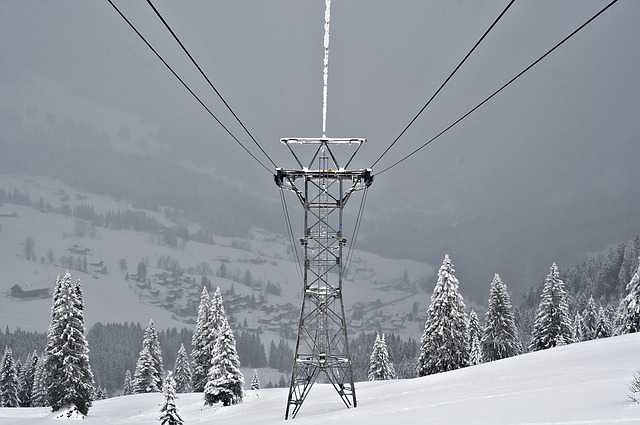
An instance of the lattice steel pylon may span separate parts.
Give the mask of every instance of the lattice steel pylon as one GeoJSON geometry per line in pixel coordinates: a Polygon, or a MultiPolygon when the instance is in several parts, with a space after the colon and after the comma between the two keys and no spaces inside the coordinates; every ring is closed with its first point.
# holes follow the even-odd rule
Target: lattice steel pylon
{"type": "Polygon", "coordinates": [[[348,342],[342,290],[344,273],[343,252],[346,242],[342,232],[344,206],[355,191],[368,188],[373,180],[372,169],[346,170],[366,139],[322,138],[286,138],[281,140],[290,150],[301,169],[289,169],[277,168],[274,180],[280,188],[291,190],[296,194],[304,209],[304,236],[299,240],[304,248],[303,271],[303,298],[285,419],[295,417],[313,385],[319,377],[324,377],[324,382],[332,384],[347,407],[357,406],[348,342]],[[292,148],[293,144],[314,145],[314,153],[308,166],[304,166],[292,148]],[[356,149],[342,168],[333,151],[339,145],[355,145],[356,149]],[[303,185],[296,185],[299,179],[303,185]]]}

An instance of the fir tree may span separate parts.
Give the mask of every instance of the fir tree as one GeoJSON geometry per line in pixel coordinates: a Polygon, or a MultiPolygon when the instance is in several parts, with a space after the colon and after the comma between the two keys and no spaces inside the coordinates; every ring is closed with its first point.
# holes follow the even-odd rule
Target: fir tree
{"type": "Polygon", "coordinates": [[[13,357],[11,348],[5,347],[4,353],[0,365],[0,407],[19,407],[18,390],[18,376],[15,362],[13,357]]]}
{"type": "Polygon", "coordinates": [[[490,295],[488,303],[489,304],[485,320],[485,327],[481,341],[483,358],[484,363],[505,358],[520,354],[522,350],[509,296],[507,292],[506,286],[496,273],[491,284],[490,295]]]}
{"type": "Polygon", "coordinates": [[[575,341],[582,341],[584,336],[583,324],[583,320],[582,316],[580,312],[576,312],[576,313],[573,324],[574,338],[575,341]]]}
{"type": "Polygon", "coordinates": [[[19,397],[21,407],[31,407],[32,403],[32,397],[34,386],[35,376],[39,358],[35,350],[32,355],[27,360],[27,362],[23,368],[19,378],[19,384],[18,399],[19,397]]]}
{"type": "Polygon", "coordinates": [[[634,333],[640,331],[640,257],[638,260],[638,265],[634,275],[626,286],[627,295],[620,302],[618,313],[618,326],[617,333],[620,334],[634,333]]]}
{"type": "Polygon", "coordinates": [[[468,326],[469,332],[469,341],[470,365],[477,365],[482,363],[482,347],[480,342],[482,337],[483,331],[481,326],[476,312],[472,309],[469,315],[469,322],[468,326]]]}
{"type": "Polygon", "coordinates": [[[133,390],[134,394],[158,392],[160,391],[158,384],[159,380],[158,378],[159,374],[156,367],[156,363],[148,347],[145,346],[140,353],[134,374],[133,385],[133,390]]]}
{"type": "Polygon", "coordinates": [[[46,378],[45,365],[45,361],[44,356],[39,358],[36,369],[34,377],[33,392],[32,391],[31,406],[34,407],[43,407],[48,405],[47,392],[46,378]]]}
{"type": "Polygon", "coordinates": [[[611,325],[604,308],[602,306],[599,308],[595,332],[594,330],[595,339],[606,338],[611,337],[612,333],[611,325]]]}
{"type": "Polygon", "coordinates": [[[212,345],[209,339],[210,334],[209,327],[211,307],[211,303],[206,285],[202,291],[198,310],[196,328],[192,338],[192,351],[191,355],[192,363],[192,379],[193,391],[198,392],[203,392],[206,382],[208,371],[211,365],[211,353],[212,345]]]}
{"type": "Polygon", "coordinates": [[[163,403],[160,411],[161,415],[158,419],[162,425],[181,425],[184,423],[176,406],[175,401],[177,398],[174,386],[174,379],[170,371],[165,380],[163,388],[163,403]]]}
{"type": "Polygon", "coordinates": [[[174,388],[177,393],[186,393],[191,391],[191,385],[192,375],[191,368],[184,344],[181,344],[174,366],[174,388]]]}
{"type": "Polygon", "coordinates": [[[123,388],[123,395],[129,395],[133,394],[133,387],[131,374],[130,370],[126,370],[124,379],[123,388]]]}
{"type": "Polygon", "coordinates": [[[241,403],[244,390],[244,378],[240,370],[240,363],[236,348],[235,338],[225,318],[223,318],[218,338],[214,348],[214,354],[211,367],[208,374],[208,379],[204,392],[205,404],[210,405],[220,402],[225,406],[241,403]]]}
{"type": "Polygon", "coordinates": [[[469,365],[469,346],[467,325],[468,321],[466,317],[463,299],[458,290],[459,283],[454,274],[455,270],[447,254],[438,273],[438,280],[435,287],[428,310],[428,316],[420,345],[420,356],[418,361],[417,372],[419,376],[423,376],[461,368],[469,365]]]}
{"type": "Polygon", "coordinates": [[[260,389],[260,383],[257,370],[255,369],[254,369],[252,378],[251,383],[250,389],[252,390],[256,390],[260,389]]]}
{"type": "Polygon", "coordinates": [[[480,364],[483,362],[483,355],[481,343],[478,338],[478,335],[474,332],[471,337],[470,352],[470,359],[469,364],[472,366],[480,364]]]}
{"type": "Polygon", "coordinates": [[[395,379],[396,375],[392,362],[390,360],[384,335],[383,333],[382,338],[378,332],[370,357],[370,365],[368,374],[368,378],[370,381],[395,379]]]}
{"type": "Polygon", "coordinates": [[[583,331],[581,340],[584,341],[595,339],[595,331],[597,324],[598,315],[598,311],[594,300],[592,296],[588,300],[587,306],[584,311],[582,315],[582,324],[583,326],[582,331],[583,331]]]}
{"type": "Polygon", "coordinates": [[[160,391],[162,387],[162,378],[164,374],[163,361],[162,354],[157,332],[154,325],[153,320],[150,320],[149,324],[145,331],[142,344],[143,348],[147,348],[150,354],[154,364],[154,368],[156,372],[156,383],[157,391],[160,391]]]}
{"type": "Polygon", "coordinates": [[[568,313],[568,309],[563,281],[560,279],[558,269],[554,262],[550,269],[550,272],[545,281],[535,319],[530,348],[534,351],[541,350],[565,344],[571,343],[573,332],[568,313]]]}
{"type": "Polygon", "coordinates": [[[54,412],[64,407],[75,405],[80,412],[86,415],[92,403],[94,387],[92,374],[88,356],[88,345],[85,335],[85,329],[83,313],[83,300],[80,280],[76,282],[75,286],[71,284],[71,275],[67,272],[63,278],[58,277],[54,293],[52,311],[52,319],[47,336],[48,340],[45,352],[45,380],[47,387],[47,399],[54,412]]]}

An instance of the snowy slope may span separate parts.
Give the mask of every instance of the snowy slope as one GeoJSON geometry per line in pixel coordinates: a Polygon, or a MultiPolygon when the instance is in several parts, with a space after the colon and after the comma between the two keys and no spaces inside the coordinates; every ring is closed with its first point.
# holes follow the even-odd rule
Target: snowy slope
{"type": "MultiPolygon", "coordinates": [[[[635,369],[640,368],[640,333],[607,339],[575,344],[442,374],[409,380],[357,383],[359,406],[355,409],[346,409],[331,386],[315,385],[293,423],[299,425],[326,424],[365,425],[410,424],[540,425],[601,424],[640,424],[640,405],[631,404],[626,400],[628,392],[627,386],[635,369]]],[[[202,394],[183,394],[176,403],[186,424],[202,423],[247,424],[283,424],[287,393],[285,389],[248,391],[244,404],[228,407],[203,407],[202,394]]],[[[155,424],[157,420],[161,394],[146,394],[109,399],[96,402],[84,424],[155,424]]],[[[43,408],[9,409],[0,409],[0,424],[34,424],[61,423],[52,419],[50,412],[43,408]]]]}
{"type": "MultiPolygon", "coordinates": [[[[297,323],[301,298],[301,287],[298,269],[287,249],[287,239],[282,236],[267,234],[258,230],[251,231],[247,240],[242,241],[250,250],[234,247],[232,238],[214,236],[214,245],[190,241],[176,249],[163,244],[161,236],[130,230],[117,230],[95,227],[95,237],[75,237],[74,228],[80,220],[51,212],[45,213],[36,208],[5,203],[0,209],[0,328],[46,331],[50,319],[50,300],[42,299],[23,301],[9,296],[10,288],[17,283],[24,289],[52,288],[57,274],[65,274],[66,268],[59,265],[61,255],[70,255],[69,248],[74,245],[89,249],[88,264],[103,261],[108,270],[108,275],[92,275],[71,269],[72,280],[81,279],[85,298],[85,318],[88,328],[97,322],[139,322],[145,325],[152,317],[158,328],[187,326],[184,317],[174,318],[173,313],[151,302],[148,294],[138,290],[134,281],[127,282],[119,266],[119,259],[127,260],[129,274],[133,274],[142,258],[148,259],[149,275],[162,272],[155,264],[160,256],[171,256],[186,270],[207,262],[215,272],[224,260],[229,272],[236,272],[241,276],[248,271],[255,280],[269,281],[282,287],[281,296],[269,294],[267,304],[273,306],[275,311],[287,304],[293,306],[286,320],[297,323]],[[27,261],[23,255],[23,243],[28,236],[34,239],[37,262],[27,261]],[[56,255],[54,264],[39,259],[45,257],[50,249],[56,255]],[[14,211],[18,217],[9,217],[14,211]],[[260,264],[251,261],[260,258],[260,264]]],[[[404,316],[410,312],[415,301],[420,304],[421,316],[425,315],[429,297],[425,292],[393,286],[406,272],[413,282],[433,275],[433,267],[427,264],[408,260],[393,260],[357,250],[353,256],[352,271],[349,275],[344,290],[348,321],[352,316],[352,306],[355,301],[367,306],[365,314],[389,324],[392,316],[404,316]]],[[[56,208],[67,205],[71,208],[90,205],[98,212],[134,209],[129,202],[84,192],[46,177],[0,175],[0,188],[12,193],[14,189],[29,194],[34,203],[40,199],[56,208]]],[[[241,295],[253,295],[257,298],[265,293],[232,281],[209,275],[210,281],[224,291],[232,288],[241,295]]],[[[265,318],[265,313],[257,309],[233,312],[240,323],[246,318],[250,327],[265,326],[257,321],[265,318]]],[[[394,332],[419,339],[424,319],[398,327],[394,332]]],[[[171,221],[158,212],[143,211],[163,225],[172,226],[171,221]]],[[[202,275],[192,274],[190,278],[199,283],[202,275]]],[[[194,223],[186,223],[193,233],[197,228],[194,223]]],[[[355,333],[366,329],[354,329],[355,333]]]]}

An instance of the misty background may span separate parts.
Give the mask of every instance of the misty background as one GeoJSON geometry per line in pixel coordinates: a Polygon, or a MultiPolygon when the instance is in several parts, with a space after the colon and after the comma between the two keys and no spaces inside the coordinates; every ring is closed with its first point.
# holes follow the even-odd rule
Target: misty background
{"type": "MultiPolygon", "coordinates": [[[[410,159],[378,176],[369,191],[357,248],[393,258],[411,258],[439,266],[445,253],[451,254],[464,296],[485,303],[493,274],[498,272],[516,297],[543,280],[552,261],[565,268],[638,234],[640,166],[638,107],[640,59],[638,52],[640,3],[619,2],[482,108],[410,159]]],[[[3,1],[0,6],[0,168],[3,173],[48,175],[83,189],[133,200],[140,208],[179,207],[218,234],[241,235],[253,225],[287,234],[278,192],[270,174],[240,148],[175,79],[106,1],[3,1]]],[[[506,1],[427,2],[423,1],[371,2],[352,0],[332,3],[329,67],[327,136],[368,138],[352,166],[360,169],[371,165],[420,109],[506,5],[506,1]]],[[[257,140],[280,167],[296,166],[279,138],[322,136],[322,70],[324,1],[155,1],[153,2],[257,140]]],[[[441,93],[373,171],[382,170],[430,139],[505,83],[607,4],[602,1],[516,2],[441,93]]],[[[270,165],[218,100],[144,1],[121,1],[116,4],[213,111],[265,164],[270,165]]],[[[287,194],[293,219],[303,215],[293,196],[287,194]]],[[[352,225],[360,199],[353,199],[347,209],[352,225]]],[[[294,222],[294,236],[303,230],[294,222]]]]}

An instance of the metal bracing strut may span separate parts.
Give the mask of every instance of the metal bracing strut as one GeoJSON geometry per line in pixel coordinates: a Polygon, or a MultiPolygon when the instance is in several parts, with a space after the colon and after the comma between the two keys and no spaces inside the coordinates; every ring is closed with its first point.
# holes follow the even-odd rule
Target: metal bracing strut
{"type": "Polygon", "coordinates": [[[332,149],[340,145],[358,145],[346,163],[347,167],[366,139],[336,139],[323,137],[316,139],[301,138],[280,139],[290,150],[301,169],[289,169],[277,168],[274,180],[279,187],[293,191],[297,196],[304,210],[304,236],[299,240],[304,248],[303,273],[303,300],[301,311],[285,419],[295,417],[314,383],[320,379],[332,384],[347,407],[356,407],[357,404],[349,350],[342,292],[343,265],[343,249],[346,243],[342,229],[342,210],[353,192],[367,188],[373,181],[372,169],[346,170],[340,166],[332,149]],[[316,149],[308,165],[304,166],[292,148],[293,144],[313,145],[316,149]]]}

